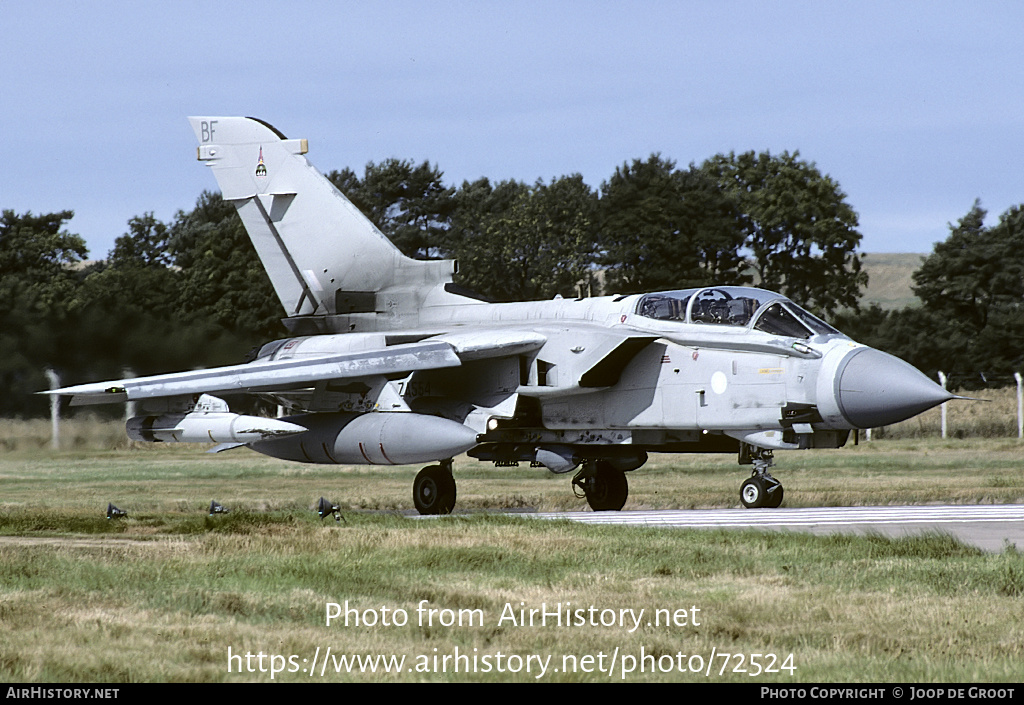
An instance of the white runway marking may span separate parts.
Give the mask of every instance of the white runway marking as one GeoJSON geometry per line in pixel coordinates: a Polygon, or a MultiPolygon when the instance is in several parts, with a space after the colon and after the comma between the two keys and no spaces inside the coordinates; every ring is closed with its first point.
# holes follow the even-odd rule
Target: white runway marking
{"type": "Polygon", "coordinates": [[[849,507],[781,509],[663,510],[644,510],[613,512],[577,512],[541,513],[526,515],[546,519],[566,519],[585,523],[631,525],[673,528],[754,528],[799,530],[822,534],[844,531],[899,536],[931,532],[949,533],[964,541],[988,550],[1000,551],[1011,543],[1024,550],[1024,505],[928,505],[922,506],[849,507]]]}

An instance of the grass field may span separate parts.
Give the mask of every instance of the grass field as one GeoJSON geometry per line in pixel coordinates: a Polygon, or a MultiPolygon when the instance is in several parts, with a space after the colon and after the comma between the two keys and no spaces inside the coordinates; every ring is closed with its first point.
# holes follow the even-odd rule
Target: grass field
{"type": "MultiPolygon", "coordinates": [[[[54,452],[23,442],[0,457],[0,679],[17,682],[312,681],[459,681],[1020,682],[1024,670],[1024,558],[1012,550],[990,555],[940,535],[904,539],[597,527],[476,513],[426,520],[407,519],[414,468],[319,467],[290,464],[241,450],[212,456],[189,447],[160,445],[54,452]],[[559,613],[582,608],[582,624],[521,624],[531,609],[559,613]],[[345,522],[321,521],[312,509],[322,495],[344,508],[345,522]],[[373,674],[339,660],[353,654],[405,661],[375,661],[373,674]],[[128,519],[107,521],[108,501],[128,510],[128,519]],[[232,508],[228,515],[206,516],[211,499],[232,508]],[[329,603],[353,611],[326,624],[329,603]]],[[[778,454],[777,476],[786,483],[786,506],[1024,502],[1024,447],[1015,439],[925,440],[882,440],[838,450],[778,454]]],[[[628,508],[738,506],[738,487],[745,474],[730,456],[658,456],[631,477],[628,508]]],[[[498,469],[463,458],[456,460],[460,510],[508,508],[581,509],[565,477],[526,468],[498,469]]]]}

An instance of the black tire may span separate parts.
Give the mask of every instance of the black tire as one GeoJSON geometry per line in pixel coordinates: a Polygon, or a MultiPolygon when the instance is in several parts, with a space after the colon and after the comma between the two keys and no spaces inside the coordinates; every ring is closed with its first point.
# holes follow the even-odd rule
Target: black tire
{"type": "Polygon", "coordinates": [[[450,469],[436,465],[423,468],[417,475],[414,481],[413,492],[414,505],[421,515],[442,515],[451,513],[456,502],[456,484],[450,469]]]}
{"type": "Polygon", "coordinates": [[[584,488],[589,506],[595,511],[620,511],[628,499],[628,482],[624,472],[613,467],[605,461],[598,461],[592,475],[585,480],[584,488]]]}
{"type": "Polygon", "coordinates": [[[757,476],[753,476],[745,481],[741,487],[740,494],[741,502],[745,508],[759,508],[767,506],[765,503],[766,497],[766,488],[764,480],[757,476]]]}
{"type": "Polygon", "coordinates": [[[784,492],[782,484],[776,481],[774,488],[767,489],[764,502],[762,506],[766,508],[778,508],[781,504],[783,500],[784,492]]]}

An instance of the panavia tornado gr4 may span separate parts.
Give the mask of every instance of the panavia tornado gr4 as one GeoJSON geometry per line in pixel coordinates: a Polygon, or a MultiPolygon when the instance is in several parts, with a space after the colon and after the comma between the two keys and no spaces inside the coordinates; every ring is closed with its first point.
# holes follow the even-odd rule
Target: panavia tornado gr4
{"type": "Polygon", "coordinates": [[[782,295],[754,288],[720,286],[643,294],[515,303],[488,303],[453,284],[454,260],[420,261],[406,257],[306,159],[307,141],[291,139],[261,120],[238,117],[197,117],[189,119],[199,142],[198,159],[210,166],[223,194],[236,208],[287,314],[284,323],[293,337],[268,343],[247,364],[74,386],[50,392],[72,397],[72,405],[134,401],[144,414],[128,421],[127,432],[135,440],[219,443],[218,450],[244,446],[261,453],[298,462],[336,464],[426,464],[413,483],[413,501],[421,514],[449,514],[457,501],[452,459],[462,453],[503,467],[527,462],[555,473],[573,473],[572,486],[596,510],[621,510],[628,497],[627,473],[642,467],[651,453],[733,452],[753,471],[739,491],[745,507],[778,507],[784,488],[770,473],[775,450],[842,447],[851,431],[899,422],[954,397],[901,359],[857,343],[782,295]],[[218,394],[255,394],[290,411],[278,420],[232,413],[218,394]]]}

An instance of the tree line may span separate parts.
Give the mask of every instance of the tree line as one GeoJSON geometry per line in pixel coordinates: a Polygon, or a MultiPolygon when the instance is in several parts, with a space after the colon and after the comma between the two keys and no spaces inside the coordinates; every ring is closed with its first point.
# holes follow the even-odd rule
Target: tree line
{"type": "Polygon", "coordinates": [[[699,166],[681,167],[657,154],[622,165],[595,191],[577,174],[529,184],[513,180],[493,183],[485,177],[457,188],[443,185],[442,172],[429,164],[393,160],[368,165],[361,180],[350,169],[327,175],[407,255],[415,257],[450,257],[460,260],[460,283],[496,301],[532,300],[600,291],[621,294],[718,284],[747,284],[753,282],[786,293],[827,315],[846,307],[855,307],[866,278],[856,249],[861,239],[856,214],[836,182],[795,153],[770,153],[719,154],[699,166]]]}
{"type": "MultiPolygon", "coordinates": [[[[856,338],[899,354],[922,368],[952,359],[947,353],[957,341],[968,341],[974,351],[992,349],[976,338],[1004,340],[996,333],[1014,314],[1006,306],[1020,304],[1021,272],[983,278],[991,293],[979,293],[968,280],[945,284],[950,275],[943,258],[921,269],[918,285],[925,308],[895,312],[857,308],[867,278],[861,267],[857,215],[836,182],[795,153],[718,154],[703,163],[682,168],[659,154],[625,163],[595,190],[577,174],[529,183],[483,179],[447,186],[437,165],[393,159],[367,165],[361,177],[349,168],[326,175],[407,255],[419,258],[449,257],[460,260],[457,282],[497,302],[674,289],[714,284],[752,284],[783,293],[825,317],[836,319],[856,338]],[[930,337],[951,324],[957,333],[930,337]],[[986,323],[979,328],[973,317],[983,313],[986,323]]],[[[105,260],[90,263],[83,239],[65,229],[73,211],[36,215],[3,210],[0,225],[0,415],[44,414],[46,400],[30,393],[47,387],[43,367],[56,368],[66,383],[238,362],[254,345],[286,335],[277,298],[233,207],[214,192],[203,192],[191,211],[179,211],[168,224],[147,213],[134,217],[105,260]]],[[[978,257],[1000,257],[996,269],[1022,252],[1020,214],[1006,215],[996,228],[986,229],[973,210],[952,233],[975,244],[1016,237],[1018,244],[980,248],[978,257]]],[[[998,366],[1011,363],[1013,352],[1006,348],[998,366]]],[[[964,365],[978,360],[961,354],[964,365]]],[[[974,260],[959,263],[969,271],[974,260]]]]}
{"type": "Polygon", "coordinates": [[[966,215],[950,226],[950,233],[946,240],[937,244],[913,275],[913,291],[923,304],[896,310],[883,310],[876,304],[862,310],[843,312],[835,321],[844,332],[854,339],[894,354],[908,361],[933,378],[942,370],[949,378],[951,388],[975,389],[1013,385],[1013,373],[1024,372],[1024,205],[1013,206],[1001,215],[994,226],[985,226],[986,212],[977,200],[966,215]]]}

